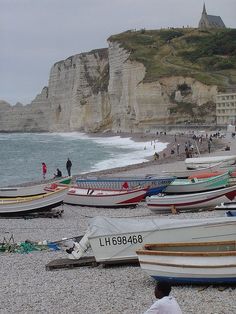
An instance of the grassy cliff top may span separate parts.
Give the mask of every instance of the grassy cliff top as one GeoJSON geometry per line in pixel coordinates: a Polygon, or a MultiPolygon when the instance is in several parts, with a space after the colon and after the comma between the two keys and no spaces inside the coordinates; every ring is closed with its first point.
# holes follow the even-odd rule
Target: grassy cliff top
{"type": "Polygon", "coordinates": [[[146,68],[146,75],[144,81],[151,82],[167,76],[190,76],[208,85],[217,84],[222,91],[226,87],[236,87],[236,29],[214,29],[209,30],[191,29],[184,28],[180,29],[175,29],[150,30],[128,31],[112,36],[107,40],[119,42],[121,46],[130,52],[130,60],[134,60],[143,63],[146,68]]]}

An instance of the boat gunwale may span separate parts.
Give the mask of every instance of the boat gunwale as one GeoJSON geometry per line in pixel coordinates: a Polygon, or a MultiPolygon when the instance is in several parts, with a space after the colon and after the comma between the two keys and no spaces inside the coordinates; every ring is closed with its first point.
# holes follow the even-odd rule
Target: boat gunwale
{"type": "Polygon", "coordinates": [[[198,179],[198,181],[192,182],[191,179],[177,179],[172,182],[169,186],[175,186],[185,187],[187,185],[191,185],[195,186],[203,184],[214,183],[214,181],[218,181],[215,183],[219,183],[218,180],[226,180],[230,178],[229,172],[228,171],[224,173],[217,176],[209,177],[211,178],[202,179],[198,179]],[[179,181],[184,181],[182,180],[186,180],[186,183],[182,183],[180,182],[178,185],[178,180],[179,181]],[[176,182],[177,182],[177,183],[173,183],[176,182]],[[190,182],[187,182],[188,181],[190,182]]]}
{"type": "MultiPolygon", "coordinates": [[[[143,194],[145,195],[148,189],[149,188],[139,188],[141,189],[123,190],[125,191],[115,190],[110,190],[108,191],[113,191],[117,192],[117,193],[105,195],[103,194],[95,195],[97,194],[78,194],[75,192],[69,192],[66,194],[70,196],[85,197],[93,197],[91,198],[100,197],[113,197],[127,195],[132,195],[134,193],[140,192],[144,192],[143,194]],[[122,192],[123,193],[118,193],[118,192],[122,192]]],[[[97,190],[91,188],[90,190],[97,190]]],[[[85,188],[85,190],[89,190],[88,189],[85,188]]],[[[76,189],[80,189],[82,188],[78,188],[76,189]]],[[[106,191],[105,189],[102,191],[106,191]]]]}
{"type": "Polygon", "coordinates": [[[222,268],[229,267],[227,268],[236,267],[236,264],[216,265],[207,265],[185,264],[166,263],[152,261],[140,261],[141,264],[146,264],[162,266],[178,267],[185,268],[210,268],[208,269],[222,268]]]}
{"type": "MultiPolygon", "coordinates": [[[[148,201],[153,200],[168,199],[182,199],[188,197],[189,199],[190,195],[192,200],[193,196],[195,198],[199,198],[203,195],[207,197],[208,196],[212,194],[221,194],[218,196],[222,196],[235,190],[236,190],[236,184],[228,187],[224,187],[219,189],[215,189],[210,191],[205,191],[197,193],[198,192],[190,193],[189,195],[189,193],[177,195],[155,195],[148,197],[147,196],[148,201]],[[220,192],[225,192],[223,193],[220,192]]],[[[201,198],[200,200],[202,200],[201,198]]]]}
{"type": "Polygon", "coordinates": [[[91,178],[76,178],[76,182],[82,183],[89,182],[87,183],[96,182],[125,182],[123,181],[136,182],[142,181],[146,182],[164,180],[173,180],[177,177],[173,176],[169,176],[165,177],[166,176],[160,177],[155,176],[157,177],[152,176],[154,177],[149,177],[147,178],[143,177],[137,178],[127,177],[111,178],[105,177],[107,178],[91,178]]]}
{"type": "Polygon", "coordinates": [[[148,243],[144,245],[142,249],[135,251],[139,255],[151,255],[182,256],[236,256],[236,241],[210,241],[206,242],[187,242],[159,243],[148,243]],[[234,250],[226,251],[198,251],[192,252],[180,250],[181,251],[168,251],[168,246],[169,248],[188,247],[201,247],[206,248],[210,246],[234,246],[235,248],[234,250]],[[163,251],[158,250],[158,248],[164,248],[163,247],[167,249],[163,251]]]}
{"type": "Polygon", "coordinates": [[[175,251],[162,251],[154,250],[156,251],[142,250],[138,250],[136,251],[137,255],[153,255],[172,256],[183,256],[190,257],[188,256],[201,257],[210,257],[229,256],[236,256],[236,248],[235,251],[221,251],[215,252],[211,251],[207,252],[198,252],[200,251],[195,252],[191,252],[175,251]]]}
{"type": "Polygon", "coordinates": [[[159,247],[168,247],[189,246],[204,246],[221,245],[236,245],[236,240],[234,241],[213,241],[199,242],[201,243],[195,242],[176,242],[158,243],[147,243],[143,246],[146,248],[159,247]]]}
{"type": "Polygon", "coordinates": [[[36,195],[32,196],[18,197],[0,198],[0,207],[6,205],[10,205],[26,203],[33,201],[40,200],[46,198],[51,198],[49,197],[58,194],[60,194],[60,192],[64,192],[69,188],[64,186],[59,189],[54,191],[50,191],[44,194],[36,195]]]}

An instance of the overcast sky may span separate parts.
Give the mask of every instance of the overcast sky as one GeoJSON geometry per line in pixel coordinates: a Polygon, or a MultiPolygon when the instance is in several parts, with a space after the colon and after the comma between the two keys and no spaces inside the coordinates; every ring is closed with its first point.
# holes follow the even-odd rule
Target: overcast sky
{"type": "MultiPolygon", "coordinates": [[[[14,104],[18,101],[25,104],[30,103],[48,82],[50,68],[56,62],[78,53],[85,52],[98,48],[107,47],[107,38],[111,35],[135,28],[158,29],[162,27],[168,27],[197,26],[202,12],[203,1],[195,0],[0,0],[0,98],[14,104]]],[[[211,15],[220,15],[227,27],[236,28],[236,0],[205,0],[207,13],[211,15]]]]}

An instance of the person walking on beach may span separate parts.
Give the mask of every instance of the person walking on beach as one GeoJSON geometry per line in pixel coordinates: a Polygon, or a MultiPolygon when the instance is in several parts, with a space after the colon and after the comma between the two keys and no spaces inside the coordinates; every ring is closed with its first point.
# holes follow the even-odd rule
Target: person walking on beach
{"type": "Polygon", "coordinates": [[[208,151],[210,154],[211,150],[211,142],[212,141],[208,140],[208,151]]]}
{"type": "Polygon", "coordinates": [[[158,282],[155,288],[155,296],[158,300],[143,314],[182,314],[182,312],[175,298],[171,296],[169,296],[171,289],[171,287],[169,283],[164,281],[158,281],[158,282]]]}
{"type": "Polygon", "coordinates": [[[42,170],[43,178],[45,179],[46,178],[47,168],[46,164],[43,162],[42,163],[42,170]]]}
{"type": "Polygon", "coordinates": [[[179,155],[180,145],[178,142],[177,147],[177,155],[179,155]]]}
{"type": "Polygon", "coordinates": [[[71,176],[71,171],[72,163],[70,159],[68,157],[67,163],[66,161],[66,166],[68,174],[68,176],[71,176]]]}

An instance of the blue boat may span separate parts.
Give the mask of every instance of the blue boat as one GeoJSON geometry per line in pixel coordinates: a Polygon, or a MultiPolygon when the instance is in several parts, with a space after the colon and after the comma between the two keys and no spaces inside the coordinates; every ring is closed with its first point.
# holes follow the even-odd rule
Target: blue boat
{"type": "Polygon", "coordinates": [[[77,178],[76,181],[77,186],[81,188],[96,189],[101,189],[122,190],[127,190],[137,188],[148,188],[146,196],[156,195],[162,192],[169,184],[175,180],[175,177],[162,177],[149,176],[145,177],[118,177],[114,178],[102,177],[97,177],[77,178]]]}

